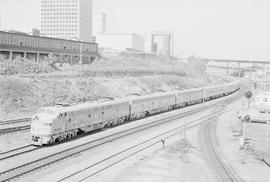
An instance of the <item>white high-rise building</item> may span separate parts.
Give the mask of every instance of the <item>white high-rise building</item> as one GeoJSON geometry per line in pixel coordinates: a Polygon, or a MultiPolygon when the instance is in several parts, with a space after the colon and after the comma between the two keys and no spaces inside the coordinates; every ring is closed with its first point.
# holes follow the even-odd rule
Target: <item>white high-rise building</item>
{"type": "Polygon", "coordinates": [[[0,30],[2,30],[2,13],[0,9],[0,30]]]}
{"type": "Polygon", "coordinates": [[[106,19],[107,18],[106,14],[102,13],[95,13],[93,16],[93,35],[104,34],[106,33],[106,22],[107,24],[106,19]]]}
{"type": "Polygon", "coordinates": [[[41,34],[50,37],[69,39],[78,39],[84,41],[91,42],[93,41],[92,32],[92,0],[41,0],[41,34]]]}

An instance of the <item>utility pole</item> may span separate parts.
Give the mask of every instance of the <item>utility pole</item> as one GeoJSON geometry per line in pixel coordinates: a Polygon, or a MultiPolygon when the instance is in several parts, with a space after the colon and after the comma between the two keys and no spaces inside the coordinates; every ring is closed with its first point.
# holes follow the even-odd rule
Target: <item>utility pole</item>
{"type": "MultiPolygon", "coordinates": [[[[246,124],[248,121],[249,123],[251,119],[249,115],[246,115],[243,119],[242,117],[243,127],[243,135],[241,139],[240,137],[240,147],[241,149],[245,149],[246,143],[246,124]]],[[[248,99],[248,111],[250,111],[250,99],[251,99],[253,95],[251,91],[247,91],[245,95],[246,99],[248,99]]]]}
{"type": "Polygon", "coordinates": [[[82,41],[80,41],[80,77],[82,77],[82,50],[83,52],[82,47],[82,41]]]}
{"type": "Polygon", "coordinates": [[[186,138],[186,124],[187,124],[185,119],[184,132],[184,141],[186,138]]]}

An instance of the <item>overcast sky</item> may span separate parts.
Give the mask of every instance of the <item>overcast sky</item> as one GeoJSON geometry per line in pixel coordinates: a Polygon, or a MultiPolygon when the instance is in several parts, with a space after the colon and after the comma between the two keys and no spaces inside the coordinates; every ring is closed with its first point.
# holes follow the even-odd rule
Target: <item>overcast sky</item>
{"type": "MultiPolygon", "coordinates": [[[[205,57],[237,59],[262,60],[270,60],[270,0],[94,0],[94,11],[99,12],[103,12],[107,14],[107,28],[108,32],[127,33],[136,33],[146,36],[152,30],[170,30],[175,32],[175,52],[179,54],[182,49],[185,55],[193,54],[197,56],[205,57]]],[[[32,27],[40,27],[40,0],[0,0],[0,9],[2,12],[2,28],[9,29],[20,30],[30,32],[32,27]]]]}

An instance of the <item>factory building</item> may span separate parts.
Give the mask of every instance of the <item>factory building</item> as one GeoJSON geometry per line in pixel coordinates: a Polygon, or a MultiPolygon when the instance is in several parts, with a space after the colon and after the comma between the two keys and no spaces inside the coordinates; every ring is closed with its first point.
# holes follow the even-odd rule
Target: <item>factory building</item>
{"type": "Polygon", "coordinates": [[[102,49],[107,48],[105,49],[111,48],[119,52],[127,50],[127,49],[137,51],[144,51],[144,39],[139,36],[136,34],[98,34],[100,35],[96,35],[96,42],[100,45],[98,46],[102,49]]]}
{"type": "Polygon", "coordinates": [[[164,31],[154,31],[152,32],[151,33],[151,52],[154,53],[168,56],[172,56],[173,54],[173,42],[174,36],[172,32],[164,31]]]}
{"type": "Polygon", "coordinates": [[[72,40],[77,39],[88,42],[93,42],[92,31],[92,0],[41,0],[41,34],[45,36],[50,37],[60,38],[72,40]]]}
{"type": "Polygon", "coordinates": [[[107,20],[106,20],[107,18],[106,14],[102,13],[95,13],[93,16],[93,35],[104,34],[106,33],[106,28],[107,20]]]}

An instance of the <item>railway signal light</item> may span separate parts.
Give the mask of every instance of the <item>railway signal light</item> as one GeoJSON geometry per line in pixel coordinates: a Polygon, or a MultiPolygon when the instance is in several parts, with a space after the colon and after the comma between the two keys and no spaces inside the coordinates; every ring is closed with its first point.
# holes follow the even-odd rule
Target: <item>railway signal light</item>
{"type": "Polygon", "coordinates": [[[245,122],[251,122],[251,118],[250,115],[246,115],[240,119],[242,120],[240,121],[245,122]]]}
{"type": "Polygon", "coordinates": [[[247,91],[245,94],[245,96],[247,99],[251,99],[253,97],[253,93],[251,91],[247,91]]]}

